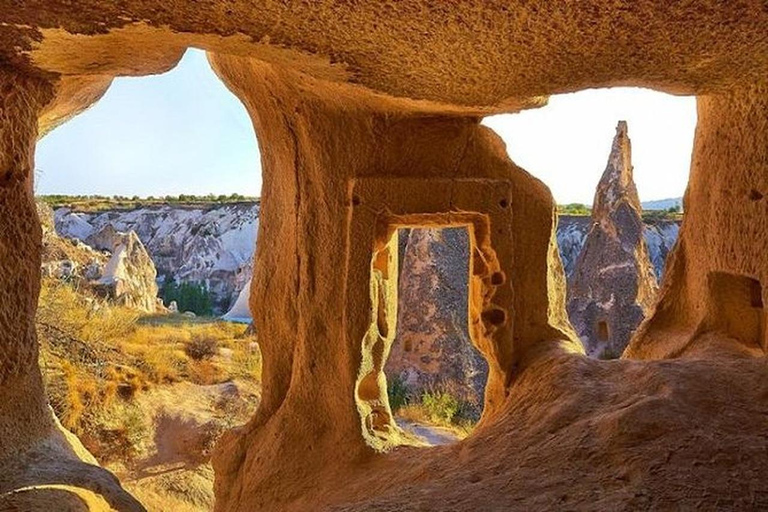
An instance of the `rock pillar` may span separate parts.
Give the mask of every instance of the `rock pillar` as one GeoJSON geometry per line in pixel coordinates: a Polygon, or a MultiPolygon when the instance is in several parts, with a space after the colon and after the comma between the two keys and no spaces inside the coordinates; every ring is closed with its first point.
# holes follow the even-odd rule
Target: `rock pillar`
{"type": "Polygon", "coordinates": [[[486,359],[471,343],[468,326],[469,235],[466,229],[457,228],[431,229],[416,228],[401,232],[398,289],[398,305],[396,334],[386,368],[387,379],[398,379],[412,400],[418,400],[424,392],[447,392],[461,403],[461,413],[477,421],[480,416],[488,370],[486,359]]]}
{"type": "Polygon", "coordinates": [[[657,284],[643,232],[642,209],[634,181],[631,159],[631,146],[626,122],[619,121],[608,162],[597,188],[593,203],[591,226],[569,281],[568,294],[568,310],[571,321],[585,346],[588,355],[608,359],[618,358],[627,346],[634,331],[653,306],[656,294],[657,284]]]}
{"type": "Polygon", "coordinates": [[[144,512],[143,506],[123,490],[115,477],[101,467],[73,435],[61,427],[48,406],[38,361],[38,348],[35,329],[35,315],[40,288],[42,233],[33,194],[34,151],[38,133],[38,118],[53,95],[51,84],[0,68],[0,469],[0,510],[117,510],[121,512],[144,512]]]}
{"type": "Polygon", "coordinates": [[[668,262],[660,292],[661,296],[654,314],[641,327],[624,356],[633,358],[659,359],[712,350],[764,355],[768,344],[766,336],[766,305],[768,301],[768,126],[768,87],[764,84],[741,88],[721,94],[699,97],[698,102],[698,118],[689,183],[684,200],[685,213],[676,248],[668,262]]]}
{"type": "Polygon", "coordinates": [[[11,71],[0,69],[0,460],[21,452],[48,434],[53,425],[47,408],[38,361],[38,351],[34,323],[40,284],[42,233],[33,198],[34,150],[37,137],[37,117],[42,107],[51,95],[51,89],[45,83],[18,75],[11,71]]]}

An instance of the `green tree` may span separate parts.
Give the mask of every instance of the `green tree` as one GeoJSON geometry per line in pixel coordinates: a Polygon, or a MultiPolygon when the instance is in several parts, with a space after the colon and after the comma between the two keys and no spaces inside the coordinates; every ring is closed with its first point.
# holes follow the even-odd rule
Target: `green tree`
{"type": "Polygon", "coordinates": [[[187,282],[177,283],[174,281],[168,281],[163,287],[161,294],[165,305],[169,306],[172,301],[175,301],[180,312],[190,311],[200,316],[213,316],[213,306],[209,291],[205,285],[201,283],[187,282]]]}

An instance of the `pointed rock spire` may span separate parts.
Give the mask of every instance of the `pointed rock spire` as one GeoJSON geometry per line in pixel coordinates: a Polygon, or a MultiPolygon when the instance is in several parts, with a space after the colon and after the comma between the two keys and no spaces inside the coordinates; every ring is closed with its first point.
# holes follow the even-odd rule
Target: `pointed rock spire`
{"type": "Polygon", "coordinates": [[[619,357],[628,343],[633,332],[653,305],[657,286],[643,233],[642,210],[634,181],[627,122],[619,121],[607,165],[596,190],[592,213],[592,224],[570,280],[568,292],[568,310],[571,321],[585,346],[588,355],[603,358],[619,357]]]}
{"type": "Polygon", "coordinates": [[[633,168],[631,160],[631,142],[628,136],[628,127],[626,121],[619,121],[616,130],[607,164],[596,190],[593,202],[593,217],[610,215],[610,210],[615,210],[619,203],[624,202],[637,211],[642,212],[640,201],[633,178],[633,168]]]}

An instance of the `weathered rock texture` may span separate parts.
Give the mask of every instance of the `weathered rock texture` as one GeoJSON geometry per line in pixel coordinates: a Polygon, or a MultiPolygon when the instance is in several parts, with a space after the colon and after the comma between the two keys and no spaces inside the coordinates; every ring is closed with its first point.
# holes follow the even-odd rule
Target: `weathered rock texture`
{"type": "Polygon", "coordinates": [[[470,412],[478,418],[482,409],[484,390],[488,372],[486,361],[470,340],[468,323],[469,259],[469,234],[465,228],[425,229],[415,228],[400,230],[399,235],[403,238],[397,289],[397,324],[395,336],[385,369],[388,378],[399,378],[415,399],[425,392],[448,392],[468,406],[470,412]]]}
{"type": "Polygon", "coordinates": [[[607,359],[618,358],[626,347],[633,332],[653,307],[657,288],[656,279],[650,261],[644,236],[640,202],[634,182],[631,158],[631,146],[625,121],[619,121],[607,165],[596,190],[591,219],[592,224],[568,283],[568,300],[567,307],[570,319],[585,346],[588,355],[607,359]]]}
{"type": "Polygon", "coordinates": [[[326,90],[307,77],[252,60],[219,56],[212,60],[217,71],[250,109],[262,146],[274,148],[264,154],[264,183],[261,224],[252,291],[252,304],[264,359],[264,394],[260,410],[248,427],[224,437],[213,461],[217,476],[217,506],[224,510],[267,508],[309,498],[310,490],[330,484],[331,473],[316,472],[333,452],[335,474],[357,468],[360,461],[389,457],[379,452],[394,449],[403,440],[388,408],[383,367],[395,333],[396,245],[390,235],[400,226],[469,226],[470,234],[469,313],[472,339],[490,364],[483,414],[492,418],[500,413],[512,374],[508,373],[531,345],[556,350],[562,343],[575,351],[579,346],[569,340],[564,304],[564,286],[553,236],[554,217],[551,197],[545,187],[509,161],[498,138],[472,118],[401,115],[373,101],[333,88],[326,90]],[[520,296],[512,294],[513,287],[532,291],[520,296]],[[560,297],[559,307],[549,307],[550,299],[560,297]],[[343,141],[336,135],[341,126],[346,133],[343,141]]]}
{"type": "Polygon", "coordinates": [[[110,224],[87,238],[87,244],[77,239],[67,239],[59,235],[54,228],[54,215],[50,207],[41,202],[37,202],[36,207],[41,220],[43,249],[42,254],[42,275],[71,283],[77,288],[105,298],[116,304],[149,313],[154,313],[165,310],[157,296],[156,272],[153,262],[135,232],[122,233],[115,230],[110,224]]]}
{"type": "Polygon", "coordinates": [[[49,206],[44,203],[37,201],[36,206],[42,229],[42,275],[69,282],[78,287],[87,287],[92,281],[97,280],[103,275],[104,268],[108,260],[108,256],[79,241],[66,239],[58,235],[54,227],[53,212],[49,206]]]}
{"type": "Polygon", "coordinates": [[[97,466],[93,458],[71,434],[65,432],[46,403],[38,361],[38,347],[35,335],[34,316],[40,288],[42,233],[32,191],[33,150],[37,134],[37,118],[46,102],[51,99],[51,87],[40,79],[23,77],[0,68],[0,350],[0,506],[0,510],[82,509],[105,510],[107,506],[118,510],[139,511],[144,508],[122,489],[114,476],[97,466]]]}
{"type": "MultiPolygon", "coordinates": [[[[250,111],[262,147],[264,198],[251,298],[264,358],[264,396],[250,424],[224,436],[215,456],[217,511],[283,510],[672,509],[766,509],[768,384],[763,323],[768,278],[766,194],[768,174],[768,13],[762,0],[681,2],[438,2],[423,0],[404,2],[190,2],[146,0],[62,2],[31,0],[0,3],[0,352],[0,503],[26,495],[51,510],[64,503],[28,486],[64,480],[44,467],[72,466],[76,452],[44,448],[57,430],[43,399],[33,324],[40,272],[40,230],[30,192],[35,137],[95,102],[115,75],[142,75],[171,69],[188,45],[208,49],[218,73],[250,111]],[[479,124],[479,116],[541,105],[548,94],[615,85],[637,85],[680,94],[699,94],[699,120],[680,242],[665,274],[658,308],[642,325],[624,355],[637,361],[594,361],[583,357],[565,314],[564,279],[555,241],[553,203],[547,188],[510,161],[500,140],[479,124]],[[387,405],[383,369],[394,334],[396,273],[392,231],[410,225],[470,227],[469,321],[471,338],[490,365],[483,417],[473,435],[463,443],[426,450],[404,447],[387,405]]],[[[120,492],[87,476],[76,483],[106,497],[120,492]]]]}
{"type": "Polygon", "coordinates": [[[157,312],[160,307],[157,295],[158,290],[156,279],[157,274],[153,262],[134,230],[126,233],[116,231],[110,226],[108,226],[88,239],[89,243],[95,247],[104,250],[110,250],[112,254],[95,286],[96,291],[118,304],[149,313],[157,312]]]}
{"type": "MultiPolygon", "coordinates": [[[[566,277],[570,277],[576,265],[578,257],[582,250],[592,224],[590,216],[558,215],[557,241],[566,277]]],[[[671,252],[675,245],[679,231],[680,222],[675,220],[652,219],[643,222],[643,234],[656,277],[660,281],[663,274],[667,256],[671,252]]]]}
{"type": "Polygon", "coordinates": [[[698,120],[689,186],[684,199],[686,213],[677,247],[668,264],[655,314],[643,324],[627,351],[627,357],[654,359],[675,357],[691,352],[735,350],[763,356],[768,348],[766,305],[768,301],[768,258],[766,254],[768,242],[768,87],[764,84],[739,88],[724,94],[701,97],[698,103],[698,120]]]}
{"type": "Polygon", "coordinates": [[[113,210],[94,213],[73,211],[67,208],[60,208],[55,213],[56,230],[63,236],[91,242],[93,236],[109,227],[124,232],[135,231],[146,247],[157,269],[161,284],[166,281],[189,282],[205,285],[209,291],[216,310],[221,313],[227,312],[252,275],[252,260],[258,226],[259,203],[239,203],[206,207],[177,207],[171,206],[138,208],[129,210],[113,210]]]}

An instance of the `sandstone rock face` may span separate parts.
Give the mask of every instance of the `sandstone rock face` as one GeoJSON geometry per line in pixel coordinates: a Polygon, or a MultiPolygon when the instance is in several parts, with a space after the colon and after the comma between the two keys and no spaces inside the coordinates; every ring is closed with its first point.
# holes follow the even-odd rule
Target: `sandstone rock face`
{"type": "MultiPolygon", "coordinates": [[[[583,247],[592,224],[591,218],[584,216],[558,215],[557,237],[558,245],[566,276],[570,278],[583,247]]],[[[654,271],[658,280],[662,277],[667,256],[673,250],[679,231],[679,222],[672,220],[652,220],[643,223],[643,235],[647,246],[650,259],[653,265],[654,271]]]]}
{"type": "Polygon", "coordinates": [[[339,89],[323,90],[298,73],[239,57],[218,55],[212,61],[216,71],[249,108],[262,146],[274,149],[264,156],[263,206],[251,297],[264,363],[264,393],[259,411],[249,426],[223,437],[215,453],[217,508],[224,510],[290,509],[325,508],[326,490],[322,498],[314,491],[367,460],[382,463],[404,439],[392,418],[387,399],[384,366],[395,332],[397,245],[390,242],[393,230],[409,226],[471,226],[469,297],[470,333],[489,363],[482,424],[493,423],[505,407],[512,372],[534,343],[539,351],[580,351],[565,314],[565,285],[553,233],[554,223],[552,197],[543,185],[509,161],[499,138],[472,118],[447,116],[392,116],[391,108],[339,89]],[[325,473],[316,470],[331,463],[335,469],[325,473]],[[298,470],[309,478],[295,478],[298,470]]]}
{"type": "Polygon", "coordinates": [[[94,286],[95,290],[117,304],[150,313],[156,312],[158,308],[157,293],[156,272],[153,262],[134,230],[126,233],[117,232],[110,225],[90,238],[95,242],[111,246],[112,256],[105,266],[102,275],[94,286]]]}
{"type": "Polygon", "coordinates": [[[93,241],[98,248],[101,244],[92,238],[108,227],[117,231],[135,231],[146,247],[156,267],[161,283],[166,280],[201,283],[208,287],[217,311],[223,313],[230,308],[252,274],[252,260],[258,226],[259,204],[243,203],[205,208],[190,208],[167,206],[152,208],[140,208],[126,211],[120,210],[91,213],[76,212],[63,208],[55,212],[56,229],[62,236],[93,241]]]}
{"type": "Polygon", "coordinates": [[[762,83],[735,89],[721,94],[704,96],[698,99],[698,120],[689,185],[684,200],[686,214],[680,232],[678,246],[668,263],[654,315],[641,326],[626,353],[630,357],[644,359],[660,359],[676,357],[680,354],[696,354],[700,357],[714,357],[725,352],[762,357],[768,350],[768,259],[766,255],[768,240],[768,85],[762,83]]]}
{"type": "Polygon", "coordinates": [[[626,122],[621,121],[618,126],[607,165],[596,190],[591,220],[592,224],[568,284],[568,310],[571,321],[585,346],[588,355],[603,358],[618,358],[625,349],[634,331],[653,306],[657,287],[644,236],[640,203],[632,175],[631,148],[626,122]]]}
{"type": "Polygon", "coordinates": [[[53,211],[49,206],[39,201],[36,201],[37,212],[41,220],[42,234],[42,264],[41,268],[43,277],[50,277],[71,282],[76,286],[88,286],[91,281],[98,280],[102,275],[106,264],[108,260],[108,256],[102,252],[98,251],[76,239],[66,239],[58,235],[54,228],[53,211]]]}
{"type": "Polygon", "coordinates": [[[338,510],[653,509],[766,509],[766,421],[765,313],[767,301],[768,93],[768,14],[762,2],[602,2],[400,2],[191,2],[147,0],[60,2],[8,2],[0,8],[0,274],[0,468],[0,508],[24,495],[36,495],[35,508],[62,509],[40,486],[69,486],[101,495],[117,510],[140,510],[113,481],[96,479],[86,456],[66,447],[44,402],[33,323],[40,275],[41,233],[32,198],[36,136],[94,102],[114,76],[151,74],[171,68],[188,45],[208,49],[218,74],[249,109],[263,150],[264,211],[250,300],[262,335],[264,398],[250,424],[223,437],[215,456],[217,511],[334,509],[338,510]],[[477,123],[480,116],[543,105],[545,95],[618,84],[699,95],[699,116],[684,219],[654,313],[639,328],[622,361],[591,361],[580,354],[565,314],[564,279],[555,241],[553,204],[548,188],[511,162],[498,138],[477,123]],[[416,220],[473,225],[469,326],[490,366],[483,417],[473,435],[459,446],[427,450],[397,449],[398,432],[389,419],[382,368],[393,336],[393,255],[386,243],[390,230],[416,220]]]}
{"type": "Polygon", "coordinates": [[[145,510],[142,505],[124,491],[115,477],[101,468],[75,437],[63,429],[46,403],[38,360],[38,346],[35,333],[34,320],[40,287],[43,234],[33,196],[33,158],[37,129],[37,119],[51,96],[51,87],[38,78],[17,76],[0,66],[0,357],[0,505],[0,510],[114,510],[137,512],[145,510]]]}
{"type": "Polygon", "coordinates": [[[468,406],[476,420],[480,417],[488,371],[487,363],[470,339],[468,326],[469,236],[465,228],[451,228],[439,229],[416,228],[400,230],[402,253],[400,260],[398,295],[397,330],[385,370],[387,377],[400,379],[415,397],[429,391],[446,391],[468,406]]]}

